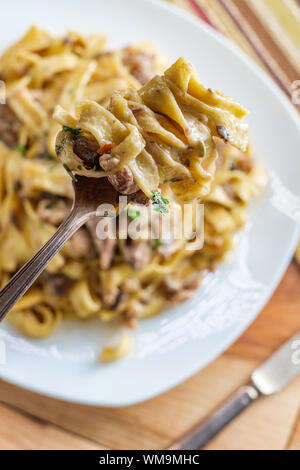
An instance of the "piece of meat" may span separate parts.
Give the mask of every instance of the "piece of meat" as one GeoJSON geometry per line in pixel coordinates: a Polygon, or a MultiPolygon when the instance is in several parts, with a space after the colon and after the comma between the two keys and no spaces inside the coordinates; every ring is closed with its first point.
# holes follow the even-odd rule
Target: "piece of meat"
{"type": "Polygon", "coordinates": [[[152,250],[149,241],[145,240],[141,240],[139,241],[132,241],[132,243],[128,245],[123,248],[123,253],[126,261],[136,270],[140,270],[146,266],[149,262],[151,258],[152,250]]]}
{"type": "MultiPolygon", "coordinates": [[[[137,192],[139,189],[135,183],[133,177],[131,170],[126,166],[121,170],[109,176],[108,175],[108,180],[117,191],[123,194],[131,194],[137,192]]],[[[115,168],[119,164],[119,160],[116,156],[112,156],[109,154],[103,154],[99,160],[100,166],[105,170],[103,171],[109,172],[115,168]]]]}
{"type": "Polygon", "coordinates": [[[172,294],[179,291],[181,288],[182,290],[182,280],[176,278],[172,276],[168,276],[164,278],[164,287],[166,288],[167,292],[172,294]]]}
{"type": "Polygon", "coordinates": [[[97,141],[94,137],[88,137],[83,135],[79,135],[74,138],[73,149],[74,153],[82,160],[83,164],[86,168],[90,169],[98,165],[99,161],[99,155],[96,151],[99,149],[99,145],[97,141]]]}
{"type": "Polygon", "coordinates": [[[71,202],[64,199],[56,199],[50,198],[52,199],[41,199],[37,206],[36,212],[39,219],[40,220],[51,224],[57,226],[65,219],[70,211],[71,207],[71,202]]]}
{"type": "Polygon", "coordinates": [[[231,182],[227,182],[223,184],[223,187],[228,196],[232,199],[236,201],[238,199],[235,192],[234,191],[230,183],[231,182]]]}
{"type": "Polygon", "coordinates": [[[108,153],[104,153],[106,154],[101,155],[99,159],[99,163],[100,165],[104,170],[104,171],[108,172],[112,170],[119,164],[120,160],[119,158],[108,153]]]}
{"type": "Polygon", "coordinates": [[[70,253],[73,259],[89,259],[94,257],[95,253],[91,238],[87,230],[83,227],[78,230],[69,240],[70,248],[70,253]]]}
{"type": "Polygon", "coordinates": [[[100,268],[104,270],[109,269],[112,263],[117,243],[116,239],[108,237],[104,239],[100,239],[97,235],[96,230],[99,219],[98,217],[94,217],[89,220],[86,225],[93,241],[94,246],[99,256],[99,260],[100,268]]]}
{"type": "Polygon", "coordinates": [[[199,287],[202,281],[206,274],[206,271],[201,271],[192,274],[183,280],[179,280],[175,278],[169,277],[165,278],[164,283],[166,289],[168,294],[168,303],[170,306],[174,306],[193,297],[197,288],[199,287]]]}
{"type": "Polygon", "coordinates": [[[100,289],[100,297],[104,308],[111,309],[115,308],[118,302],[118,300],[120,296],[120,289],[116,286],[109,287],[107,286],[101,286],[100,289]]]}
{"type": "Polygon", "coordinates": [[[18,135],[21,125],[20,121],[11,109],[8,104],[0,104],[0,138],[8,147],[13,148],[17,145],[18,141],[18,135]]]}
{"type": "Polygon", "coordinates": [[[129,47],[124,49],[123,54],[123,62],[128,68],[131,74],[143,85],[147,83],[153,77],[154,73],[153,67],[154,63],[154,56],[145,52],[139,51],[135,51],[133,48],[129,47]]]}
{"type": "Polygon", "coordinates": [[[136,292],[140,289],[141,285],[139,279],[135,278],[127,278],[121,285],[121,290],[126,293],[131,294],[136,292]]]}
{"type": "Polygon", "coordinates": [[[67,276],[63,274],[51,274],[47,272],[43,272],[43,278],[47,283],[48,286],[53,294],[57,296],[61,296],[67,294],[70,289],[73,285],[74,281],[67,276]]]}
{"type": "Polygon", "coordinates": [[[130,200],[133,204],[139,204],[147,206],[148,205],[150,200],[148,196],[145,195],[142,190],[138,190],[133,196],[130,200]]]}
{"type": "Polygon", "coordinates": [[[132,194],[138,191],[139,189],[135,182],[134,181],[132,173],[130,169],[126,166],[124,166],[121,170],[109,176],[108,175],[108,179],[111,184],[116,190],[122,194],[129,195],[127,194],[132,194]]]}
{"type": "Polygon", "coordinates": [[[144,307],[141,302],[137,300],[133,300],[133,301],[129,303],[127,308],[124,313],[125,320],[129,323],[130,326],[135,327],[136,325],[136,320],[142,315],[144,307]]]}

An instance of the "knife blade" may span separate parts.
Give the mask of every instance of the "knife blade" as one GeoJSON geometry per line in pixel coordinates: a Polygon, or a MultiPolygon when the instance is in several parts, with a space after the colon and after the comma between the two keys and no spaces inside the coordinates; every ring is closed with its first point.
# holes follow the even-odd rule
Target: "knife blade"
{"type": "Polygon", "coordinates": [[[300,373],[300,331],[299,331],[276,351],[252,373],[251,380],[260,393],[267,395],[273,394],[281,390],[296,376],[300,373]]]}
{"type": "Polygon", "coordinates": [[[242,412],[245,408],[262,395],[270,395],[278,392],[284,388],[288,383],[300,373],[300,330],[278,349],[252,373],[250,383],[241,387],[207,417],[169,447],[170,450],[176,450],[180,449],[191,450],[197,450],[202,448],[231,421],[242,412]]]}

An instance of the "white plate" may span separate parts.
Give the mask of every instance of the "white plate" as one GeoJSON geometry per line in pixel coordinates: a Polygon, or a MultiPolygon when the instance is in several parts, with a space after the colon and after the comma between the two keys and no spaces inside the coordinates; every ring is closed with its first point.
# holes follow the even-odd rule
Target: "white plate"
{"type": "Polygon", "coordinates": [[[49,339],[37,341],[26,340],[5,322],[1,327],[0,337],[7,344],[7,364],[0,366],[0,377],[10,382],[47,395],[83,403],[107,406],[122,406],[146,400],[174,386],[204,367],[231,344],[255,318],[276,287],[291,258],[297,239],[300,208],[300,161],[299,157],[300,139],[299,117],[274,83],[234,46],[214,31],[196,19],[164,4],[148,0],[88,0],[52,0],[47,4],[38,0],[17,1],[11,0],[5,4],[5,20],[1,24],[1,48],[16,40],[32,23],[59,33],[70,28],[84,32],[101,31],[109,35],[112,48],[148,39],[156,43],[171,61],[182,55],[188,57],[195,65],[204,83],[213,88],[220,88],[251,109],[250,121],[252,138],[258,157],[271,176],[270,185],[262,197],[255,202],[251,210],[251,222],[240,236],[239,247],[230,260],[215,274],[208,277],[195,299],[157,317],[141,322],[140,329],[136,334],[136,347],[131,357],[110,365],[100,365],[96,359],[100,348],[106,341],[112,329],[95,321],[88,323],[67,322],[49,339]]]}

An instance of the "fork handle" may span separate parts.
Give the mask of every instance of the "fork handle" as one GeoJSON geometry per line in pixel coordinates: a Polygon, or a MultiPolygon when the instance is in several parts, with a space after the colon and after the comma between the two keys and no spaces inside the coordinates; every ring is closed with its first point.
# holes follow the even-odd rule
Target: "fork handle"
{"type": "Polygon", "coordinates": [[[217,434],[259,396],[259,392],[254,385],[250,384],[241,387],[234,393],[210,415],[193,428],[186,434],[172,445],[168,450],[197,450],[201,449],[217,434]]]}
{"type": "Polygon", "coordinates": [[[15,304],[20,298],[30,287],[51,260],[68,240],[88,219],[88,215],[77,213],[75,209],[73,209],[67,218],[59,227],[53,235],[39,250],[11,279],[5,287],[0,292],[0,321],[2,321],[15,304]]]}

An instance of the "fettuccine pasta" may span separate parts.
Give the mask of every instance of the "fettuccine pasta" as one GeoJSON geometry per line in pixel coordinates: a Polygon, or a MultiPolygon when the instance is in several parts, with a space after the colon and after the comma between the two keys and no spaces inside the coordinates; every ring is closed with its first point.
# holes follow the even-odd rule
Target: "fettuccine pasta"
{"type": "MultiPolygon", "coordinates": [[[[121,194],[137,194],[143,197],[131,201],[125,214],[129,224],[142,223],[146,213],[151,212],[157,231],[154,239],[143,236],[133,239],[119,235],[101,240],[95,235],[99,219],[91,220],[74,235],[54,258],[30,290],[16,305],[8,317],[14,326],[33,338],[41,338],[53,333],[63,317],[73,317],[85,321],[96,316],[105,323],[116,319],[132,328],[139,319],[151,316],[192,296],[207,272],[215,269],[233,247],[235,232],[245,224],[248,203],[264,188],[265,176],[247,146],[247,125],[242,121],[247,112],[223,93],[204,88],[191,65],[183,57],[169,68],[154,46],[145,43],[112,51],[106,48],[106,38],[97,34],[84,36],[72,31],[61,37],[54,37],[34,26],[0,58],[0,79],[5,82],[7,104],[0,104],[0,266],[1,286],[5,285],[13,275],[51,236],[70,211],[73,194],[70,173],[100,178],[106,176],[121,194]],[[167,240],[161,237],[159,226],[167,212],[177,214],[183,202],[195,200],[204,203],[204,247],[191,249],[191,241],[187,235],[167,240]],[[145,198],[153,201],[144,206],[145,198]]],[[[122,357],[131,350],[132,343],[125,333],[117,346],[103,349],[102,359],[106,361],[122,357]]]]}
{"type": "Polygon", "coordinates": [[[56,146],[57,154],[63,163],[72,173],[96,178],[109,177],[112,184],[123,194],[133,193],[137,189],[133,183],[125,191],[119,179],[130,179],[146,196],[151,197],[161,184],[170,183],[170,187],[177,197],[184,201],[199,199],[208,194],[215,175],[217,152],[214,137],[218,137],[244,151],[248,148],[248,126],[242,120],[247,111],[222,93],[206,89],[199,80],[193,67],[185,58],[180,58],[161,76],[155,76],[152,80],[137,91],[130,89],[126,92],[113,94],[107,109],[92,101],[83,101],[76,106],[74,115],[57,105],[54,117],[63,126],[63,130],[58,136],[56,146]],[[85,141],[87,149],[82,150],[85,141]]]}

